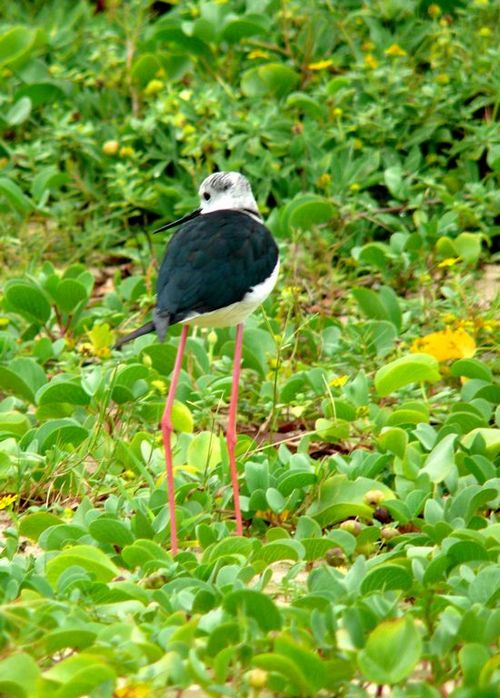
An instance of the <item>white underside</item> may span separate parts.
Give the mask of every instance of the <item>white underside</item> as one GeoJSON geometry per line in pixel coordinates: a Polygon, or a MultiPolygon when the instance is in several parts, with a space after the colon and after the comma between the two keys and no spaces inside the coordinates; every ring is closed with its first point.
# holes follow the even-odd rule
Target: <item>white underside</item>
{"type": "Polygon", "coordinates": [[[276,283],[279,271],[279,259],[271,275],[263,282],[253,287],[251,291],[246,293],[242,300],[229,306],[210,312],[202,314],[198,314],[194,313],[183,320],[182,323],[188,323],[194,326],[203,327],[221,327],[234,326],[245,321],[248,316],[258,308],[270,294],[276,283]]]}

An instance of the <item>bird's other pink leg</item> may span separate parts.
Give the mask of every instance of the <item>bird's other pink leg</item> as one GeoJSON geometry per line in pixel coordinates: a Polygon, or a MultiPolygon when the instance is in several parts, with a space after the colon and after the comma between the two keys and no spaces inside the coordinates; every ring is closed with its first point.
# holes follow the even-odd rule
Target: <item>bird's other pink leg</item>
{"type": "Polygon", "coordinates": [[[235,456],[235,448],[237,436],[236,431],[236,422],[238,402],[238,397],[241,363],[243,339],[243,323],[237,324],[236,333],[232,387],[230,403],[228,427],[226,435],[233,492],[235,516],[236,520],[236,535],[242,535],[243,531],[240,505],[238,479],[235,456]]]}
{"type": "Polygon", "coordinates": [[[171,550],[173,555],[177,554],[178,550],[174,484],[171,436],[173,430],[172,417],[172,409],[174,400],[189,328],[187,324],[183,325],[178,347],[174,368],[171,380],[167,399],[161,422],[165,456],[170,525],[171,550]]]}

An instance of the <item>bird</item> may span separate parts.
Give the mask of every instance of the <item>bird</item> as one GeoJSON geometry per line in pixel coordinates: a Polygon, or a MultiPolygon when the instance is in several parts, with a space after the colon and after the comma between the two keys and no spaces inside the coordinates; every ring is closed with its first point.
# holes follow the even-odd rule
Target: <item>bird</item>
{"type": "Polygon", "coordinates": [[[178,228],[168,242],[158,275],[156,302],[152,320],[118,340],[114,348],[119,350],[126,342],[155,331],[161,342],[173,324],[181,324],[182,328],[161,425],[165,456],[170,526],[170,541],[172,554],[178,554],[178,544],[171,440],[172,430],[172,409],[187,338],[190,326],[217,328],[236,326],[232,384],[226,437],[232,486],[236,527],[236,535],[243,535],[243,529],[235,454],[237,409],[243,341],[244,322],[269,296],[276,284],[280,265],[278,245],[264,223],[248,179],[238,171],[215,172],[205,178],[199,188],[200,206],[191,213],[154,231],[158,233],[174,227],[178,228]]]}

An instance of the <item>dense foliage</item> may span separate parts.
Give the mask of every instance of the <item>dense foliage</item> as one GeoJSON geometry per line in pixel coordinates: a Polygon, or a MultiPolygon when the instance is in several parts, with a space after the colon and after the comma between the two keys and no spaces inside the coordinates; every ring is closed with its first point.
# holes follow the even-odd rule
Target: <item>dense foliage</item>
{"type": "Polygon", "coordinates": [[[493,646],[500,633],[498,549],[500,420],[493,246],[499,205],[498,66],[498,10],[492,1],[360,0],[223,0],[170,3],[144,0],[20,0],[3,4],[0,20],[0,251],[3,272],[0,316],[0,521],[3,530],[0,566],[0,695],[18,698],[138,698],[142,696],[364,696],[488,698],[498,693],[500,670],[493,646]],[[176,492],[182,552],[171,556],[162,446],[158,427],[180,330],[174,327],[163,345],[149,335],[115,353],[112,341],[148,318],[154,300],[155,274],[165,241],[151,238],[149,230],[196,207],[198,183],[214,169],[241,170],[250,178],[261,210],[280,244],[283,272],[276,292],[246,326],[237,451],[246,535],[235,537],[224,435],[234,337],[231,329],[192,333],[175,406],[176,492]]]}

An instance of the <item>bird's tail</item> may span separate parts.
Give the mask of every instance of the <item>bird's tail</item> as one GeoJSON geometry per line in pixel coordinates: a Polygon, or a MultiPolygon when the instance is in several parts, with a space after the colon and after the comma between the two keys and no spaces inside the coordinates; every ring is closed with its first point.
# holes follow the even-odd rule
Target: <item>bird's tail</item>
{"type": "Polygon", "coordinates": [[[150,321],[137,329],[121,338],[117,341],[113,347],[113,349],[118,350],[125,344],[139,337],[154,331],[156,329],[154,321],[150,321]]]}

